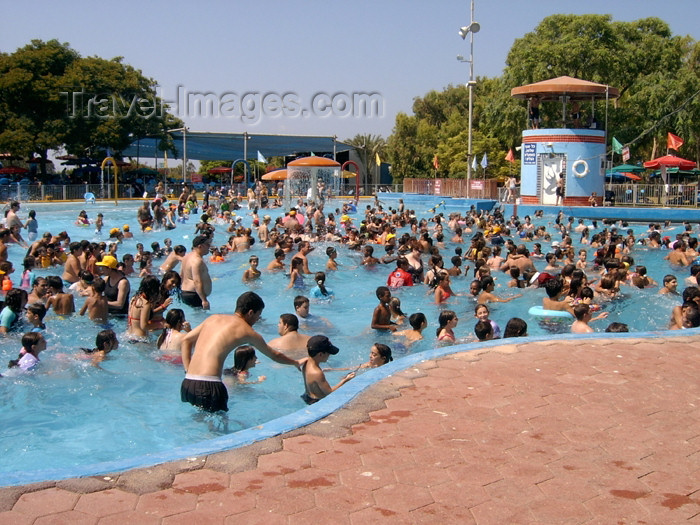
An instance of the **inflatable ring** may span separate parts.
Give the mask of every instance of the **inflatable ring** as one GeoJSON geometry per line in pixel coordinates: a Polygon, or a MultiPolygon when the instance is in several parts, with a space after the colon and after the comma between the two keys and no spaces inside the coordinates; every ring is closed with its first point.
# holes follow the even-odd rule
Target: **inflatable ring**
{"type": "Polygon", "coordinates": [[[589,168],[588,163],[584,160],[577,160],[572,164],[572,168],[574,175],[578,178],[583,178],[589,174],[589,168]],[[580,172],[578,168],[583,165],[583,170],[580,172]]]}
{"type": "Polygon", "coordinates": [[[567,311],[563,311],[549,310],[545,309],[540,306],[533,306],[528,310],[528,314],[536,317],[543,318],[551,319],[558,318],[564,320],[572,320],[573,316],[567,311]]]}

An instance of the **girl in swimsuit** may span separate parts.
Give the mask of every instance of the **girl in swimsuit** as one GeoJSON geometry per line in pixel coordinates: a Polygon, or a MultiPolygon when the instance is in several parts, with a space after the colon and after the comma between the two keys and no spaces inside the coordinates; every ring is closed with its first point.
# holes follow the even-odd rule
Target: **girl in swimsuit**
{"type": "Polygon", "coordinates": [[[489,319],[490,311],[488,307],[484,304],[476,305],[475,312],[475,317],[480,321],[489,322],[492,327],[492,333],[493,339],[501,338],[501,330],[498,324],[493,321],[489,319]]]}
{"type": "Polygon", "coordinates": [[[440,305],[447,301],[453,294],[450,288],[450,278],[448,274],[444,272],[436,273],[437,284],[435,288],[435,300],[436,304],[440,305]]]}
{"type": "Polygon", "coordinates": [[[457,326],[458,318],[455,312],[450,310],[446,310],[441,312],[438,319],[439,324],[436,333],[438,341],[445,341],[453,343],[456,341],[453,329],[457,326]]]}
{"type": "Polygon", "coordinates": [[[182,339],[191,329],[189,322],[186,321],[184,311],[176,308],[169,311],[165,319],[165,327],[159,337],[156,344],[158,349],[178,357],[180,356],[180,347],[182,339]]]}
{"type": "Polygon", "coordinates": [[[293,258],[291,262],[291,268],[290,281],[287,289],[295,288],[300,289],[305,288],[305,285],[302,272],[303,264],[303,259],[299,258],[293,258]]]}
{"type": "Polygon", "coordinates": [[[154,328],[150,320],[154,308],[159,298],[160,290],[160,282],[156,276],[146,276],[142,281],[138,291],[131,301],[129,306],[127,322],[127,332],[132,336],[139,338],[147,338],[149,330],[154,328]]]}
{"type": "Polygon", "coordinates": [[[405,321],[406,317],[405,313],[401,310],[401,300],[397,297],[392,297],[389,302],[389,307],[391,314],[391,322],[397,324],[401,324],[405,321]]]}
{"type": "Polygon", "coordinates": [[[244,345],[237,348],[234,352],[234,366],[229,369],[224,369],[223,373],[234,377],[239,384],[252,384],[259,383],[265,380],[267,376],[259,376],[258,381],[247,381],[250,374],[249,370],[255,366],[257,362],[257,359],[255,351],[253,347],[248,345],[244,345]]]}

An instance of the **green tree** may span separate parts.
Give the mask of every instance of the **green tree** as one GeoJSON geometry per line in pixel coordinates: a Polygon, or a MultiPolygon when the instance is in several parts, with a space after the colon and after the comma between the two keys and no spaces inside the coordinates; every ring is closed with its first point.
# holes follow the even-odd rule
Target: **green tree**
{"type": "Polygon", "coordinates": [[[365,171],[363,180],[368,184],[371,180],[370,174],[376,172],[378,166],[376,161],[377,155],[380,159],[386,158],[385,154],[386,150],[386,140],[379,135],[367,134],[357,134],[351,139],[342,141],[353,146],[356,150],[361,159],[366,171],[365,171]]]}
{"type": "Polygon", "coordinates": [[[67,45],[54,40],[45,43],[34,39],[30,44],[11,54],[0,54],[0,150],[12,152],[17,155],[29,156],[33,153],[39,154],[43,160],[41,167],[44,173],[48,150],[57,149],[63,145],[67,126],[66,105],[60,93],[65,90],[64,74],[67,69],[79,59],[79,55],[67,45]]]}
{"type": "Polygon", "coordinates": [[[108,148],[117,154],[138,137],[161,137],[161,150],[173,148],[165,129],[182,126],[182,122],[169,113],[156,93],[154,80],[144,77],[141,72],[123,63],[120,57],[108,60],[97,57],[83,58],[67,44],[52,40],[48,42],[33,40],[30,44],[10,54],[0,54],[0,149],[25,156],[37,154],[42,158],[42,174],[49,150],[63,149],[79,156],[102,156],[108,148]]]}

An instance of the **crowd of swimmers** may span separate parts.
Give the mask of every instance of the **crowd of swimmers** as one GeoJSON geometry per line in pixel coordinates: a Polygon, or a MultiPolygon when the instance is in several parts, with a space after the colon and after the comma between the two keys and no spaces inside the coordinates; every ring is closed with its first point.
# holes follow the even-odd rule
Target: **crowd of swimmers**
{"type": "MultiPolygon", "coordinates": [[[[331,300],[335,294],[325,281],[338,270],[338,245],[356,254],[360,266],[387,268],[386,286],[376,287],[377,304],[371,315],[370,328],[408,346],[422,339],[430,321],[422,311],[406,315],[401,309],[401,288],[421,285],[426,291],[425,301],[437,305],[436,345],[527,336],[528,323],[520,317],[510,318],[503,329],[491,319],[489,304],[507,302],[541,287],[543,312],[569,314],[573,334],[595,331],[589,324],[606,318],[605,305],[619,297],[625,286],[681,297],[676,276],[669,274],[658,285],[633,258],[640,246],[663,250],[671,268],[690,268],[681,303],[670,312],[669,329],[700,327],[700,265],[692,263],[699,255],[692,225],[685,223],[674,238],[662,235],[671,225],[650,224],[646,234],[635,236],[627,224],[604,220],[602,226],[559,214],[549,227],[534,224],[531,217],[504,217],[498,208],[489,214],[473,209],[450,213],[432,209],[428,217],[420,218],[400,200],[396,207],[385,207],[377,198],[361,213],[354,213],[357,203],[347,203],[327,213],[323,202],[301,202],[274,220],[267,214],[260,215],[262,201],[254,190],[245,212],[235,196],[207,193],[198,223],[171,226],[157,208],[168,207],[164,194],[142,204],[137,213],[144,242],[150,229],[184,229],[195,234],[189,248],[166,239],[163,247],[154,241],[147,250],[138,242],[135,253],[122,253],[122,240],[133,236],[128,225],[110,230],[107,242],[71,241],[66,232],[38,234],[37,214],[30,211],[26,225],[18,219],[19,202],[10,203],[0,235],[0,269],[5,297],[0,316],[0,333],[24,331],[20,353],[9,367],[32,371],[47,343],[42,335],[46,313],[52,309],[57,316],[86,315],[99,327],[116,317],[126,318],[125,338],[132,342],[149,342],[153,332],[165,359],[183,365],[186,375],[181,386],[181,399],[209,411],[227,410],[228,390],[224,378],[241,383],[260,382],[264,375],[251,382],[250,372],[257,360],[256,350],[276,361],[302,370],[305,402],[313,404],[365,369],[381,366],[393,360],[390,345],[377,342],[370,347],[368,362],[356,365],[335,387],[326,382],[324,364],[340,350],[323,334],[307,335],[299,332],[300,321],[309,317],[309,297],[331,300]],[[209,310],[212,283],[207,266],[227,261],[230,253],[246,252],[257,242],[268,250],[251,255],[240,279],[242,287],[263,277],[258,254],[269,252],[271,259],[263,271],[289,273],[288,288],[306,292],[294,299],[295,312],[280,316],[277,338],[267,343],[253,328],[264,308],[263,298],[251,291],[239,295],[234,314],[211,314],[198,326],[190,327],[183,309],[173,307],[174,299],[190,307],[209,310]],[[7,245],[14,243],[27,247],[19,286],[13,286],[7,245]],[[473,305],[473,330],[463,338],[454,333],[460,319],[454,309],[459,303],[473,305]],[[310,268],[308,254],[322,241],[327,256],[323,269],[310,268]],[[60,266],[61,275],[36,276],[33,269],[60,266]],[[452,280],[470,278],[467,292],[454,292],[452,280]],[[28,244],[16,234],[18,228],[33,227],[28,244]],[[215,246],[215,231],[228,233],[228,241],[215,246]],[[496,281],[518,292],[495,293],[496,281]],[[141,278],[138,288],[132,293],[129,277],[141,278]],[[233,352],[233,368],[224,368],[226,357],[233,352]],[[537,258],[547,264],[541,272],[534,267],[537,258]],[[307,276],[313,279],[313,288],[307,288],[307,276]],[[543,244],[552,248],[545,254],[543,244]]],[[[98,363],[119,346],[113,329],[98,331],[94,348],[82,350],[98,363]]],[[[199,211],[196,194],[183,191],[176,209],[188,204],[189,216],[199,211]]],[[[101,232],[104,216],[93,223],[83,211],[75,222],[89,221],[101,232]]],[[[629,330],[623,323],[611,323],[605,331],[620,332],[629,330]]],[[[313,331],[324,332],[324,325],[316,323],[313,331]]]]}

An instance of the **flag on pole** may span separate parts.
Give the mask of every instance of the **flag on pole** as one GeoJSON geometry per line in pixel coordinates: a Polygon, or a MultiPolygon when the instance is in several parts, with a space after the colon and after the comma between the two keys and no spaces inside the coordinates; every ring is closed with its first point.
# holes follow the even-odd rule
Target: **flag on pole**
{"type": "Polygon", "coordinates": [[[476,156],[474,154],[472,165],[472,170],[475,171],[477,170],[478,163],[477,162],[476,156]]]}
{"type": "Polygon", "coordinates": [[[512,148],[510,148],[506,156],[505,155],[505,160],[511,163],[515,163],[515,159],[514,154],[512,148]]]}
{"type": "Polygon", "coordinates": [[[614,136],[612,139],[612,144],[613,152],[617,154],[621,154],[622,152],[623,146],[614,136]]]}
{"type": "Polygon", "coordinates": [[[266,159],[258,149],[257,154],[257,158],[258,162],[265,164],[267,164],[267,160],[266,159]]]}
{"type": "Polygon", "coordinates": [[[377,166],[379,166],[381,165],[381,161],[380,157],[378,153],[376,153],[375,156],[375,162],[377,166]]]}
{"type": "Polygon", "coordinates": [[[684,140],[681,138],[669,132],[668,131],[667,144],[667,148],[677,150],[684,144],[684,140]]]}
{"type": "Polygon", "coordinates": [[[436,153],[433,160],[433,165],[435,169],[435,170],[439,170],[439,161],[438,156],[436,153]]]}
{"type": "Polygon", "coordinates": [[[482,168],[485,170],[488,165],[488,162],[486,153],[485,153],[482,159],[481,164],[482,168]]]}
{"type": "Polygon", "coordinates": [[[622,158],[623,162],[627,162],[630,158],[630,151],[628,146],[624,146],[622,149],[622,158]]]}

